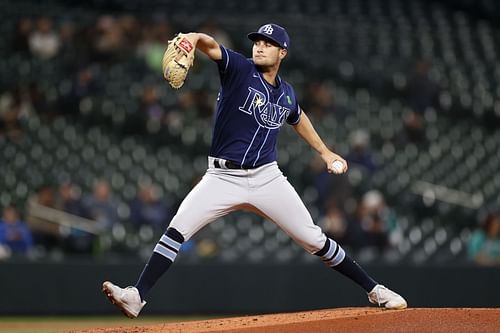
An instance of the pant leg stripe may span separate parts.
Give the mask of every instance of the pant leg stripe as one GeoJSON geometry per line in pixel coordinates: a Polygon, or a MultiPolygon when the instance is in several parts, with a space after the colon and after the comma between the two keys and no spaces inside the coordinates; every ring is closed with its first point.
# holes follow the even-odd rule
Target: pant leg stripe
{"type": "Polygon", "coordinates": [[[332,239],[329,238],[327,239],[328,243],[328,249],[325,254],[321,257],[322,261],[328,266],[333,267],[339,264],[344,260],[345,256],[345,252],[339,244],[337,243],[332,239]]]}
{"type": "Polygon", "coordinates": [[[165,247],[174,252],[177,254],[179,251],[172,247],[160,240],[158,243],[159,244],[160,244],[165,247]]]}
{"type": "Polygon", "coordinates": [[[341,249],[340,244],[339,246],[337,242],[336,244],[336,247],[334,252],[331,258],[335,258],[338,254],[341,249]]]}
{"type": "Polygon", "coordinates": [[[178,254],[159,243],[155,246],[154,251],[155,252],[169,259],[173,262],[175,259],[177,255],[178,254]]]}
{"type": "Polygon", "coordinates": [[[330,260],[331,261],[325,262],[328,266],[332,267],[336,266],[342,262],[344,260],[345,256],[345,252],[339,245],[339,249],[338,253],[330,260]]]}
{"type": "Polygon", "coordinates": [[[327,260],[331,259],[333,255],[337,248],[337,243],[334,241],[330,239],[328,239],[329,245],[329,249],[325,255],[323,256],[322,257],[323,260],[327,260]]]}
{"type": "Polygon", "coordinates": [[[179,251],[180,247],[181,247],[181,243],[178,242],[169,237],[164,234],[160,239],[160,241],[166,244],[176,250],[179,251]]]}

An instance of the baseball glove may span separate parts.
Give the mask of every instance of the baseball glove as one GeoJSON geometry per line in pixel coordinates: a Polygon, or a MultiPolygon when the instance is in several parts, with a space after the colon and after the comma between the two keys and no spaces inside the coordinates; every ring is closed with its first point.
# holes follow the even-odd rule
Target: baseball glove
{"type": "Polygon", "coordinates": [[[182,86],[186,78],[188,72],[194,61],[195,48],[191,42],[184,36],[186,35],[179,33],[174,39],[169,41],[163,57],[162,64],[163,74],[165,78],[173,88],[177,89],[182,86]]]}

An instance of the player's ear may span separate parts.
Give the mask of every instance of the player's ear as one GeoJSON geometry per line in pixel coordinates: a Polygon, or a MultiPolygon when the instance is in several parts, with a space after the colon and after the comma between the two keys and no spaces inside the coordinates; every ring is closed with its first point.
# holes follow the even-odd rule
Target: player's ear
{"type": "Polygon", "coordinates": [[[279,54],[280,59],[282,60],[286,57],[287,53],[287,50],[283,48],[281,48],[279,54]]]}

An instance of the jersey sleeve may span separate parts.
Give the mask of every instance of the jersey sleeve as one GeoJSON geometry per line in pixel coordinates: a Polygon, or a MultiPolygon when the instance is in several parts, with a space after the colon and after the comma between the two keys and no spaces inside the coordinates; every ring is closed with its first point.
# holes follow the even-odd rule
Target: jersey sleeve
{"type": "Polygon", "coordinates": [[[290,112],[287,118],[286,119],[287,123],[291,125],[295,125],[299,123],[302,110],[296,98],[295,93],[291,87],[290,88],[290,95],[287,96],[287,100],[288,99],[292,102],[290,112]]]}
{"type": "Polygon", "coordinates": [[[243,74],[252,69],[252,66],[248,60],[243,55],[232,50],[224,47],[223,45],[220,45],[222,55],[222,59],[216,61],[218,66],[219,74],[221,79],[221,83],[223,86],[234,83],[243,74]]]}

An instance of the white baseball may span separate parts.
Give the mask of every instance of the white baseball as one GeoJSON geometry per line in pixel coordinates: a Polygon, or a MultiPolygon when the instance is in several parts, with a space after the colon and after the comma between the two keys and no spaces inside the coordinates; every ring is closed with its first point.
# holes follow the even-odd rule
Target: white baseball
{"type": "Polygon", "coordinates": [[[343,167],[344,167],[342,162],[338,160],[335,160],[332,164],[332,170],[336,173],[338,174],[343,172],[343,167]]]}

